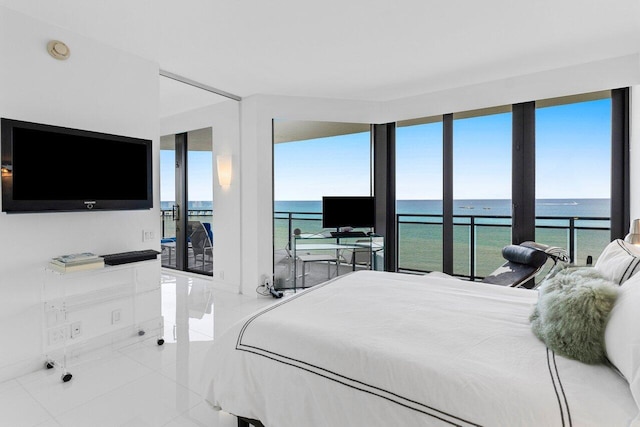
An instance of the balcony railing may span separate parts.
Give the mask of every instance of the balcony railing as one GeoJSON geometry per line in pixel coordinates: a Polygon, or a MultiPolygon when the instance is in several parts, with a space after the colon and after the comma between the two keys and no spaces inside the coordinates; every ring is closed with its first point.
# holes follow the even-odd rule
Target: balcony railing
{"type": "MultiPolygon", "coordinates": [[[[162,237],[175,237],[175,221],[173,209],[161,209],[161,215],[162,237]]],[[[191,220],[198,220],[204,222],[212,222],[213,209],[191,209],[187,211],[188,218],[191,220]]]]}
{"type": "MultiPolygon", "coordinates": [[[[511,216],[485,215],[454,215],[454,275],[473,280],[480,279],[489,274],[504,262],[501,253],[502,248],[511,243],[511,216]]],[[[610,241],[610,217],[601,217],[538,216],[536,220],[536,241],[553,246],[563,247],[569,252],[572,262],[585,265],[588,256],[592,256],[594,262],[599,254],[610,241]]],[[[442,271],[442,215],[432,214],[407,214],[397,214],[397,236],[398,270],[403,271],[426,272],[433,271],[442,271]]],[[[317,212],[299,212],[277,211],[274,214],[274,245],[276,249],[285,247],[295,228],[299,228],[305,232],[322,231],[322,214],[317,212]]]]}

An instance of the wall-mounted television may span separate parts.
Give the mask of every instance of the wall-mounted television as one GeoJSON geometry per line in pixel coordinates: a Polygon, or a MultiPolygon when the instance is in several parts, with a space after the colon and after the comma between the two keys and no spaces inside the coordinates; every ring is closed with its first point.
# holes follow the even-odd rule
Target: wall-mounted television
{"type": "Polygon", "coordinates": [[[343,227],[364,228],[373,228],[375,225],[375,207],[374,198],[369,196],[324,196],[322,200],[322,224],[323,228],[339,228],[343,227]]]}
{"type": "Polygon", "coordinates": [[[1,130],[1,153],[2,211],[9,213],[57,211],[122,210],[147,209],[153,208],[152,141],[149,140],[2,118],[0,122],[1,130]]]}

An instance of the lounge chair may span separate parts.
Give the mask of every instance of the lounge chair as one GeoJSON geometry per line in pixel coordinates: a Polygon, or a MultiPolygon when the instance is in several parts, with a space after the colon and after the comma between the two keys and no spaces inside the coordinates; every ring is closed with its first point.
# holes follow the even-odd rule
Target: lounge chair
{"type": "Polygon", "coordinates": [[[526,241],[519,245],[510,245],[503,247],[502,254],[507,261],[488,276],[483,279],[484,284],[485,283],[514,287],[536,288],[536,285],[532,279],[537,275],[549,259],[553,260],[554,266],[560,261],[565,262],[569,262],[569,258],[566,250],[558,247],[554,247],[530,241],[526,241]]]}

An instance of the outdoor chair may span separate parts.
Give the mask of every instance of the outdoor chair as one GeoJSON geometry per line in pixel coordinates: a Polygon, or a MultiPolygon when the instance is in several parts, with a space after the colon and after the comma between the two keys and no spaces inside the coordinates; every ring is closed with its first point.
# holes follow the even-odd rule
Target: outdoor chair
{"type": "Polygon", "coordinates": [[[199,258],[202,262],[202,267],[204,270],[206,262],[213,262],[212,255],[213,247],[205,226],[199,221],[188,221],[187,228],[187,233],[190,244],[190,248],[192,249],[194,256],[194,265],[198,263],[199,258]]]}

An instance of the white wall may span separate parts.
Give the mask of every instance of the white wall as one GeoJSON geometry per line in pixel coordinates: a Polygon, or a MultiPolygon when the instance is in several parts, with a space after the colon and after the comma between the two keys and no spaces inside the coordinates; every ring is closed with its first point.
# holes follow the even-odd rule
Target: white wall
{"type": "MultiPolygon", "coordinates": [[[[154,170],[158,171],[158,68],[156,64],[98,43],[92,40],[0,7],[0,49],[3,53],[0,69],[0,116],[15,119],[149,139],[154,141],[154,170]],[[51,39],[59,39],[70,45],[71,57],[66,61],[58,61],[47,55],[46,44],[51,39]]],[[[142,230],[153,230],[159,236],[160,226],[157,173],[154,179],[154,206],[153,210],[100,212],[12,214],[0,213],[0,277],[0,381],[40,368],[42,364],[42,321],[40,308],[44,269],[50,258],[61,254],[84,251],[102,254],[150,248],[159,250],[159,240],[142,243],[142,230]]]]}

